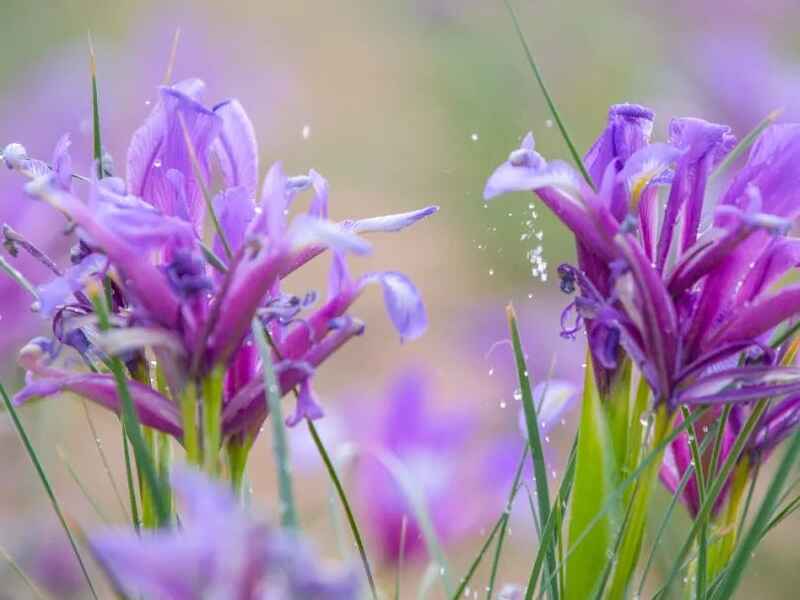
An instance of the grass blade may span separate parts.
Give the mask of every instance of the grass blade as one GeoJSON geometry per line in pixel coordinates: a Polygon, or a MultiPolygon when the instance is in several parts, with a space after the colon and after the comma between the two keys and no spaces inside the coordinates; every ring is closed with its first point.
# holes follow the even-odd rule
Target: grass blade
{"type": "MultiPolygon", "coordinates": [[[[164,526],[170,521],[170,510],[162,490],[163,484],[158,475],[152,455],[148,451],[143,435],[138,416],[128,385],[124,365],[117,356],[113,356],[106,362],[112,373],[116,383],[117,393],[121,401],[121,414],[124,430],[131,443],[137,466],[140,470],[144,481],[152,494],[157,526],[164,526]]],[[[102,332],[110,329],[108,308],[101,294],[95,291],[91,298],[98,320],[98,327],[102,332]]]]}
{"type": "Polygon", "coordinates": [[[550,94],[535,60],[523,34],[515,12],[512,7],[509,0],[504,0],[514,25],[515,29],[525,53],[529,64],[550,111],[568,148],[571,155],[588,185],[594,190],[595,186],[571,138],[550,94]]]}
{"type": "Polygon", "coordinates": [[[280,503],[280,515],[282,526],[289,529],[297,529],[299,525],[291,478],[285,425],[282,410],[280,393],[273,365],[271,352],[263,326],[257,318],[252,321],[252,333],[261,357],[264,376],[265,393],[272,426],[273,447],[278,475],[278,487],[280,503]]]}
{"type": "Polygon", "coordinates": [[[71,531],[68,525],[45,472],[11,401],[4,387],[0,382],[0,390],[6,409],[10,415],[17,431],[40,479],[56,515],[66,535],[84,576],[93,598],[98,599],[97,594],[71,531]]]}
{"type": "Polygon", "coordinates": [[[46,596],[34,582],[23,570],[19,565],[7,551],[4,547],[0,546],[0,555],[23,581],[36,599],[41,600],[47,600],[46,596]]]}
{"type": "Polygon", "coordinates": [[[110,521],[95,499],[89,494],[88,490],[85,486],[63,450],[60,446],[56,446],[56,453],[61,461],[67,469],[71,477],[89,504],[105,524],[109,524],[110,521]]]}
{"type": "Polygon", "coordinates": [[[800,432],[793,434],[791,442],[775,473],[762,503],[746,536],[740,541],[728,566],[727,573],[716,592],[715,598],[731,598],[741,580],[745,568],[768,525],[771,518],[777,506],[777,501],[786,480],[800,453],[800,432]]]}
{"type": "Polygon", "coordinates": [[[103,154],[100,125],[99,104],[98,90],[96,74],[96,59],[91,34],[89,32],[88,39],[90,62],[92,97],[92,114],[93,136],[93,158],[97,168],[97,175],[98,179],[102,179],[106,174],[104,170],[102,156],[103,154]]]}
{"type": "Polygon", "coordinates": [[[362,537],[348,499],[335,468],[312,420],[306,420],[308,428],[315,445],[322,459],[329,476],[335,488],[344,510],[361,559],[372,595],[374,600],[377,600],[378,596],[372,572],[366,552],[362,537]]]}
{"type": "Polygon", "coordinates": [[[136,497],[136,489],[133,477],[133,472],[130,456],[128,437],[125,431],[124,423],[121,425],[123,452],[126,471],[126,478],[128,489],[132,523],[137,533],[140,531],[141,523],[136,497]]]}
{"type": "Polygon", "coordinates": [[[491,600],[497,574],[508,522],[512,508],[514,499],[520,484],[520,481],[527,456],[528,447],[526,446],[522,456],[513,482],[511,491],[502,518],[502,524],[500,528],[498,541],[493,559],[487,590],[486,599],[491,600]]]}
{"type": "MultiPolygon", "coordinates": [[[[524,412],[529,445],[533,463],[540,522],[545,523],[550,519],[550,510],[549,491],[547,481],[547,475],[540,435],[537,415],[532,393],[527,367],[519,333],[517,321],[513,306],[509,304],[506,309],[508,319],[524,412]]],[[[554,549],[550,547],[547,553],[547,564],[548,572],[554,572],[556,563],[554,549]]],[[[554,582],[550,589],[551,600],[557,600],[559,596],[557,586],[554,582]]]]}

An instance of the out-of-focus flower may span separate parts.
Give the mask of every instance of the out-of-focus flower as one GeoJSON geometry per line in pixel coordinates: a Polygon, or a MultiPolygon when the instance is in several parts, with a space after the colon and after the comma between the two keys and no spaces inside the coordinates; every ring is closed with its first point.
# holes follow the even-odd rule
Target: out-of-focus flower
{"type": "Polygon", "coordinates": [[[176,470],[172,476],[172,484],[182,504],[180,528],[161,530],[140,535],[130,530],[108,530],[89,536],[90,549],[115,586],[130,597],[162,598],[166,600],[198,600],[208,598],[237,598],[242,600],[279,599],[353,600],[359,597],[359,583],[354,573],[334,574],[326,572],[302,540],[292,534],[278,531],[256,521],[241,508],[230,490],[196,471],[176,470]]]}
{"type": "MultiPolygon", "coordinates": [[[[798,213],[798,162],[800,158],[800,126],[784,125],[768,127],[752,148],[746,164],[732,180],[717,205],[709,227],[704,230],[705,187],[712,169],[733,146],[729,128],[690,118],[672,120],[669,144],[647,143],[653,113],[640,107],[622,104],[611,108],[608,126],[587,156],[587,167],[597,187],[596,192],[567,163],[547,162],[535,151],[530,134],[489,179],[485,193],[487,199],[511,190],[535,190],[544,203],[574,232],[582,258],[578,269],[563,264],[559,270],[564,291],[581,290],[573,305],[579,321],[585,320],[601,392],[607,386],[625,353],[635,361],[653,391],[657,403],[693,405],[740,401],[795,392],[800,384],[800,372],[793,368],[750,364],[712,370],[749,348],[764,349],[762,337],[800,311],[800,291],[794,285],[772,294],[769,286],[797,263],[797,241],[785,236],[798,213]],[[669,189],[665,211],[658,219],[658,186],[669,189]]],[[[564,331],[577,332],[577,325],[564,331]]]]}
{"type": "MultiPolygon", "coordinates": [[[[61,185],[51,166],[13,152],[6,164],[34,179],[27,189],[66,215],[77,227],[81,240],[74,267],[40,290],[41,305],[54,313],[54,329],[58,342],[69,345],[90,360],[93,355],[124,354],[129,365],[144,364],[143,348],[155,348],[173,398],[179,398],[188,381],[200,381],[218,366],[226,366],[221,429],[226,436],[254,437],[267,413],[260,362],[248,336],[252,320],[257,317],[270,336],[282,395],[299,385],[298,407],[290,422],[321,416],[308,381],[314,369],[364,327],[345,313],[372,281],[381,285],[388,313],[403,339],[414,339],[424,331],[427,321],[417,289],[404,275],[390,271],[370,274],[353,281],[346,272],[344,253],[366,254],[371,246],[357,234],[400,230],[437,211],[435,206],[407,213],[339,223],[328,221],[328,184],[315,170],[298,177],[286,177],[279,162],[271,167],[263,184],[260,203],[255,200],[258,177],[258,153],[252,125],[240,104],[232,99],[207,108],[198,101],[205,85],[194,78],[160,90],[160,100],[130,143],[127,161],[127,182],[111,177],[88,183],[89,201],[80,200],[61,185]],[[313,300],[313,294],[302,298],[281,291],[281,280],[329,248],[335,249],[329,300],[309,316],[300,314],[313,300]],[[112,331],[99,333],[92,326],[93,307],[86,287],[97,286],[101,276],[111,280],[112,331]],[[200,241],[207,220],[218,220],[221,230],[212,247],[223,252],[225,265],[212,268],[205,259],[200,241]],[[203,188],[211,177],[213,164],[218,164],[223,187],[214,200],[215,215],[208,215],[203,188]],[[288,223],[287,215],[296,196],[309,188],[315,194],[307,212],[288,223]]],[[[25,366],[38,377],[17,395],[16,401],[71,390],[118,412],[119,404],[111,374],[66,372],[52,367],[45,352],[40,361],[27,358],[25,366]]],[[[143,423],[180,438],[183,432],[176,404],[143,382],[129,385],[143,423]]]]}
{"type": "Polygon", "coordinates": [[[500,508],[486,506],[485,482],[479,469],[468,467],[465,457],[470,455],[470,444],[475,434],[475,421],[464,411],[455,410],[434,412],[430,383],[421,371],[409,371],[398,376],[379,403],[372,402],[378,409],[365,408],[370,418],[361,418],[350,433],[364,452],[357,465],[356,483],[357,493],[371,531],[377,540],[383,560],[393,562],[402,554],[407,557],[416,557],[424,553],[426,543],[406,492],[381,458],[386,453],[401,463],[425,505],[438,538],[445,544],[452,543],[466,535],[500,508]],[[405,546],[401,551],[401,538],[404,519],[407,524],[405,546]]]}

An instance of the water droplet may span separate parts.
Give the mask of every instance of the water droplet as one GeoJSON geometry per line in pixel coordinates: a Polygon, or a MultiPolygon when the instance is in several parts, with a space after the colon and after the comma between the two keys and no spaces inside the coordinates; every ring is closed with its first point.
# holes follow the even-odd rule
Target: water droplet
{"type": "Polygon", "coordinates": [[[495,275],[494,274],[494,269],[491,268],[488,270],[488,274],[491,276],[495,275]]]}
{"type": "Polygon", "coordinates": [[[301,135],[304,140],[308,140],[311,134],[311,127],[309,124],[305,124],[302,129],[301,131],[301,135]]]}
{"type": "Polygon", "coordinates": [[[506,408],[507,404],[505,401],[500,401],[500,408],[506,408]]]}
{"type": "Polygon", "coordinates": [[[144,104],[146,105],[144,106],[150,106],[152,102],[150,101],[152,100],[145,100],[144,104]]]}
{"type": "Polygon", "coordinates": [[[545,122],[545,127],[550,128],[552,128],[554,124],[553,120],[551,119],[546,119],[545,122]]]}
{"type": "Polygon", "coordinates": [[[494,372],[494,368],[490,368],[488,372],[489,377],[490,376],[493,376],[494,372]]]}
{"type": "Polygon", "coordinates": [[[513,395],[514,400],[519,401],[521,401],[522,397],[522,395],[521,390],[518,388],[514,390],[513,395]]]}
{"type": "Polygon", "coordinates": [[[479,137],[478,133],[475,132],[470,135],[472,141],[478,141],[479,137]]]}
{"type": "Polygon", "coordinates": [[[153,163],[154,168],[159,168],[162,166],[162,162],[161,159],[155,159],[153,163]]]}

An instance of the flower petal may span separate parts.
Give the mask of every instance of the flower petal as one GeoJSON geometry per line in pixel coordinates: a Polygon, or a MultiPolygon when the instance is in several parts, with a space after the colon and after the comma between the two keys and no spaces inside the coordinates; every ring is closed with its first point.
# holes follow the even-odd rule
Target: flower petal
{"type": "Polygon", "coordinates": [[[255,197],[258,180],[258,148],[253,125],[241,104],[235,98],[216,105],[212,111],[221,118],[221,127],[218,137],[211,146],[210,152],[218,158],[225,182],[226,187],[244,186],[249,198],[255,197]]]}

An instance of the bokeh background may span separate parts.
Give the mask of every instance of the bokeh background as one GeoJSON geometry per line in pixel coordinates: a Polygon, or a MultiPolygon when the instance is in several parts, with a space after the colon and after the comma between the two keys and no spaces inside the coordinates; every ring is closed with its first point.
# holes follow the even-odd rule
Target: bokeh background
{"type": "MultiPolygon", "coordinates": [[[[486,177],[530,129],[543,155],[566,157],[565,148],[536,87],[503,3],[472,0],[355,0],[191,2],[39,2],[4,0],[0,9],[0,143],[22,142],[33,156],[47,157],[61,134],[71,132],[77,169],[89,170],[91,138],[87,30],[96,48],[104,141],[122,172],[128,137],[149,111],[165,71],[174,30],[182,29],[173,77],[199,76],[208,83],[207,102],[238,97],[256,124],[263,170],[280,158],[290,172],[321,171],[331,183],[332,217],[341,218],[404,211],[434,202],[442,207],[439,215],[400,235],[376,239],[376,254],[353,269],[392,268],[408,273],[424,293],[431,330],[419,341],[401,345],[383,312],[380,294],[372,291],[355,311],[368,323],[367,333],[322,368],[316,383],[328,415],[319,426],[344,472],[383,582],[393,586],[395,568],[389,556],[381,565],[382,533],[362,466],[351,450],[390,425],[404,428],[403,413],[387,415],[393,402],[413,401],[396,392],[398,379],[411,377],[429,416],[420,418],[429,425],[463,419],[468,436],[451,447],[408,450],[408,467],[435,489],[432,511],[465,512],[468,525],[443,537],[455,572],[460,574],[476,551],[491,515],[498,515],[521,440],[508,346],[504,345],[504,307],[512,299],[519,310],[533,378],[557,377],[581,385],[584,341],[560,339],[559,314],[569,300],[558,291],[556,265],[573,259],[571,236],[544,210],[529,209],[530,197],[516,194],[485,207],[480,197],[486,177]]],[[[521,22],[578,147],[585,150],[603,126],[608,104],[624,101],[644,102],[657,110],[656,136],[663,138],[670,115],[693,115],[731,124],[740,135],[778,106],[787,120],[800,113],[796,2],[786,1],[547,1],[518,3],[521,22]]],[[[24,408],[21,414],[71,520],[90,531],[105,519],[120,523],[123,515],[107,480],[81,402],[67,398],[24,408]],[[94,507],[75,480],[88,488],[94,507]]],[[[46,498],[8,419],[0,418],[0,547],[30,574],[48,573],[65,585],[76,576],[46,498]]],[[[303,524],[332,562],[353,558],[348,536],[337,544],[338,511],[330,508],[330,489],[303,427],[291,435],[303,524]]],[[[796,520],[770,536],[757,552],[740,597],[794,598],[799,582],[796,520]]],[[[63,259],[62,224],[20,193],[20,181],[7,172],[0,173],[0,217],[63,259]]],[[[13,363],[19,343],[44,330],[25,297],[4,280],[0,285],[0,347],[5,385],[16,389],[22,375],[13,363]]],[[[524,582],[537,543],[530,520],[516,509],[500,582],[524,582]]],[[[268,515],[276,502],[267,431],[253,450],[252,502],[268,515]]],[[[88,408],[119,485],[123,483],[118,422],[111,414],[88,408]]],[[[573,430],[574,414],[550,431],[550,462],[556,473],[573,430]]],[[[414,598],[427,563],[423,556],[408,556],[402,575],[404,597],[414,598]]],[[[0,598],[25,598],[27,593],[7,561],[0,561],[0,598]]],[[[669,557],[686,527],[678,514],[656,557],[669,557]]],[[[296,291],[325,288],[325,262],[320,262],[313,278],[292,282],[296,291]]],[[[23,261],[20,266],[35,281],[44,281],[45,274],[23,261]]],[[[475,579],[482,596],[483,572],[475,579]]],[[[74,597],[84,597],[77,580],[74,597]]]]}

